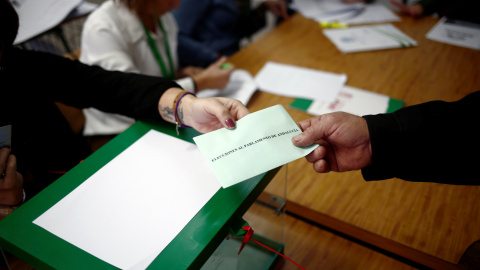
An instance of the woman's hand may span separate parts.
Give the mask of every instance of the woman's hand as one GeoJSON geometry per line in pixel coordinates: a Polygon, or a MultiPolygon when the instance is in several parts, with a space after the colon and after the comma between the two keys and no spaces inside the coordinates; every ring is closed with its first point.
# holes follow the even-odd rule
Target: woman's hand
{"type": "MultiPolygon", "coordinates": [[[[199,132],[206,133],[224,127],[230,129],[235,128],[235,122],[250,113],[249,111],[240,101],[228,98],[219,97],[205,98],[198,98],[193,95],[187,94],[179,100],[177,107],[177,116],[182,124],[193,127],[199,132]]],[[[173,103],[176,97],[184,91],[178,88],[171,88],[164,93],[160,99],[159,104],[159,112],[163,119],[172,123],[176,123],[175,112],[173,108],[173,103]]]]}
{"type": "Polygon", "coordinates": [[[417,4],[410,5],[406,5],[400,2],[394,0],[390,0],[390,3],[394,6],[398,7],[402,13],[406,14],[413,17],[419,17],[423,15],[424,11],[423,6],[417,3],[417,4]]]}
{"type": "Polygon", "coordinates": [[[188,66],[184,68],[177,74],[177,77],[181,78],[186,77],[193,77],[203,72],[206,69],[199,67],[192,66],[188,66]]]}
{"type": "Polygon", "coordinates": [[[17,170],[17,166],[16,157],[12,154],[10,154],[11,150],[9,147],[0,148],[0,205],[4,205],[13,206],[22,203],[23,199],[23,177],[17,170]]]}
{"type": "Polygon", "coordinates": [[[207,89],[223,89],[227,84],[229,82],[230,76],[234,69],[233,65],[227,68],[222,68],[222,65],[226,62],[227,58],[226,57],[222,57],[202,71],[192,76],[194,80],[197,87],[197,91],[201,91],[207,89]]]}
{"type": "Polygon", "coordinates": [[[289,16],[287,10],[287,6],[285,2],[283,1],[265,1],[260,4],[261,8],[271,11],[274,15],[283,19],[287,19],[289,16]]]}
{"type": "Polygon", "coordinates": [[[240,101],[228,98],[217,97],[209,98],[199,98],[191,97],[193,98],[188,98],[180,104],[180,109],[183,113],[183,117],[182,122],[200,132],[205,133],[216,130],[223,127],[230,129],[235,128],[235,122],[250,113],[249,111],[240,101]]]}

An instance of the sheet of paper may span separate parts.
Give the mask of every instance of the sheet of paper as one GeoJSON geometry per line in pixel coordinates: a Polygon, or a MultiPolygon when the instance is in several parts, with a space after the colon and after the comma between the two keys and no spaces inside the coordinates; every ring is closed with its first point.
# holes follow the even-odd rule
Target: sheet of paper
{"type": "Polygon", "coordinates": [[[74,9],[67,15],[67,19],[71,19],[82,16],[86,15],[92,12],[97,8],[98,8],[99,4],[86,2],[82,2],[81,4],[74,9]]]}
{"type": "Polygon", "coordinates": [[[319,145],[314,145],[302,148],[294,146],[290,139],[294,136],[302,132],[287,112],[281,105],[276,105],[271,107],[252,113],[237,121],[235,130],[221,129],[195,137],[194,140],[205,158],[223,187],[225,188],[248,179],[297,159],[303,157],[315,149],[319,145]]]}
{"type": "Polygon", "coordinates": [[[320,22],[324,21],[339,22],[350,24],[360,24],[398,21],[402,20],[400,18],[382,3],[373,3],[369,4],[361,3],[346,3],[342,1],[336,0],[294,0],[291,7],[296,10],[306,17],[320,22]]]}
{"type": "Polygon", "coordinates": [[[361,116],[365,115],[383,113],[387,112],[390,98],[388,96],[352,87],[346,86],[341,89],[337,98],[334,102],[314,101],[307,110],[307,113],[314,115],[319,115],[338,111],[342,111],[361,116]]]}
{"type": "Polygon", "coordinates": [[[343,87],[347,80],[346,74],[338,74],[311,69],[290,65],[271,62],[267,62],[257,74],[254,79],[260,90],[274,94],[288,97],[303,98],[317,100],[334,101],[341,87],[343,87]]]}
{"type": "Polygon", "coordinates": [[[13,44],[18,44],[44,32],[56,26],[66,18],[72,10],[73,10],[83,2],[83,0],[14,0],[12,3],[19,16],[19,28],[17,36],[13,44]]]}
{"type": "Polygon", "coordinates": [[[390,22],[401,21],[400,17],[398,16],[383,4],[378,3],[376,4],[368,4],[363,11],[355,16],[345,18],[344,20],[343,18],[339,21],[346,23],[350,25],[360,24],[381,23],[390,22]]]}
{"type": "Polygon", "coordinates": [[[442,18],[427,34],[426,37],[432,40],[449,44],[473,49],[480,50],[480,25],[459,21],[454,20],[450,20],[446,18],[442,18]]]}
{"type": "Polygon", "coordinates": [[[322,31],[336,46],[340,51],[346,53],[364,51],[387,49],[405,47],[417,46],[417,42],[406,35],[391,24],[380,24],[382,25],[364,26],[359,26],[341,29],[326,29],[322,31]]]}
{"type": "Polygon", "coordinates": [[[152,130],[143,136],[34,221],[34,223],[55,235],[97,257],[121,269],[134,269],[148,265],[174,238],[220,188],[218,181],[200,152],[194,144],[152,130]]]}
{"type": "Polygon", "coordinates": [[[257,89],[256,83],[254,81],[252,76],[249,72],[245,70],[237,69],[232,72],[229,82],[225,88],[221,90],[215,89],[208,89],[201,91],[197,93],[197,97],[225,97],[240,100],[243,104],[247,105],[251,97],[257,89]]]}

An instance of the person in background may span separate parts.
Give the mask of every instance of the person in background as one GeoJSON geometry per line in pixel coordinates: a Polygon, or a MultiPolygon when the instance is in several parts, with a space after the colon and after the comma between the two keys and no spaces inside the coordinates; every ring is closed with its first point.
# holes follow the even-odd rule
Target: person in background
{"type": "Polygon", "coordinates": [[[69,124],[56,105],[57,101],[78,108],[94,107],[103,111],[122,114],[137,119],[150,119],[186,125],[204,133],[224,127],[230,129],[235,127],[235,121],[249,113],[248,109],[237,100],[217,97],[211,98],[196,98],[194,94],[183,90],[174,81],[160,77],[106,70],[100,67],[88,65],[59,56],[43,52],[23,50],[12,46],[18,31],[19,23],[18,16],[8,0],[0,0],[0,127],[11,126],[11,144],[0,148],[0,216],[9,213],[25,200],[33,196],[80,162],[90,154],[90,148],[85,138],[73,132],[69,124]]]}
{"type": "MultiPolygon", "coordinates": [[[[452,19],[464,20],[469,22],[480,23],[480,16],[478,16],[478,11],[480,7],[480,3],[478,1],[462,0],[421,0],[412,2],[405,0],[401,1],[397,0],[389,0],[389,2],[392,6],[397,8],[402,13],[415,18],[420,18],[427,15],[435,14],[441,17],[445,16],[452,19]]],[[[346,3],[353,3],[358,2],[371,3],[376,0],[341,0],[346,3]]]]}
{"type": "Polygon", "coordinates": [[[292,138],[292,142],[299,147],[311,145],[315,143],[321,145],[306,157],[307,161],[313,164],[314,170],[319,173],[325,173],[330,171],[341,172],[356,170],[361,170],[365,180],[382,180],[396,177],[407,181],[430,182],[464,185],[480,185],[480,179],[477,168],[480,161],[479,151],[480,147],[478,123],[479,118],[480,90],[454,102],[433,101],[403,108],[393,113],[373,115],[368,115],[361,117],[341,112],[327,114],[308,119],[300,122],[299,126],[303,132],[292,138]]]}
{"type": "MultiPolygon", "coordinates": [[[[82,33],[80,61],[87,64],[100,66],[108,70],[139,73],[154,76],[158,76],[170,79],[175,79],[182,88],[190,92],[195,92],[207,89],[221,89],[225,87],[229,80],[230,75],[235,67],[221,68],[227,58],[221,58],[206,68],[190,66],[180,69],[178,64],[177,41],[178,28],[175,19],[170,11],[179,5],[180,0],[108,0],[97,9],[89,15],[84,25],[82,33]]],[[[84,109],[86,119],[84,135],[95,135],[116,134],[121,132],[133,123],[133,119],[121,115],[107,114],[95,109],[84,109]]]]}
{"type": "Polygon", "coordinates": [[[240,42],[242,38],[251,36],[254,33],[265,26],[265,15],[266,11],[270,11],[278,17],[284,19],[288,18],[287,7],[285,1],[263,1],[253,10],[250,5],[250,0],[182,0],[180,7],[172,11],[178,23],[180,31],[178,41],[178,48],[181,65],[207,66],[223,56],[229,56],[239,50],[240,42]]]}

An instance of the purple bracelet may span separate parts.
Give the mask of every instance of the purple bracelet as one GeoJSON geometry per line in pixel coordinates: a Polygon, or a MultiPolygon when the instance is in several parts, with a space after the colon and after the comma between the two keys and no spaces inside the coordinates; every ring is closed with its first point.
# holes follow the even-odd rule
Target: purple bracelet
{"type": "Polygon", "coordinates": [[[174,107],[175,107],[174,111],[174,115],[176,123],[177,135],[179,134],[179,127],[186,128],[190,128],[192,127],[183,124],[180,120],[177,113],[178,113],[178,106],[180,102],[181,99],[185,96],[190,94],[191,95],[196,96],[196,95],[190,92],[186,91],[182,92],[177,96],[177,97],[174,102],[174,107]]]}

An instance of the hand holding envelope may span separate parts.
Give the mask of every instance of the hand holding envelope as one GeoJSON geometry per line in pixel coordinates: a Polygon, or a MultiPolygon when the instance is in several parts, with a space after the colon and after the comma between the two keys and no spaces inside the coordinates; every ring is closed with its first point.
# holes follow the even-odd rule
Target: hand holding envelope
{"type": "Polygon", "coordinates": [[[306,147],[298,147],[292,144],[291,138],[296,135],[301,133],[300,129],[287,112],[281,105],[276,105],[266,109],[249,114],[236,122],[236,128],[233,130],[221,129],[195,137],[194,140],[209,165],[218,179],[221,185],[225,188],[248,179],[282,165],[305,156],[314,150],[319,145],[314,145],[306,147]]]}

